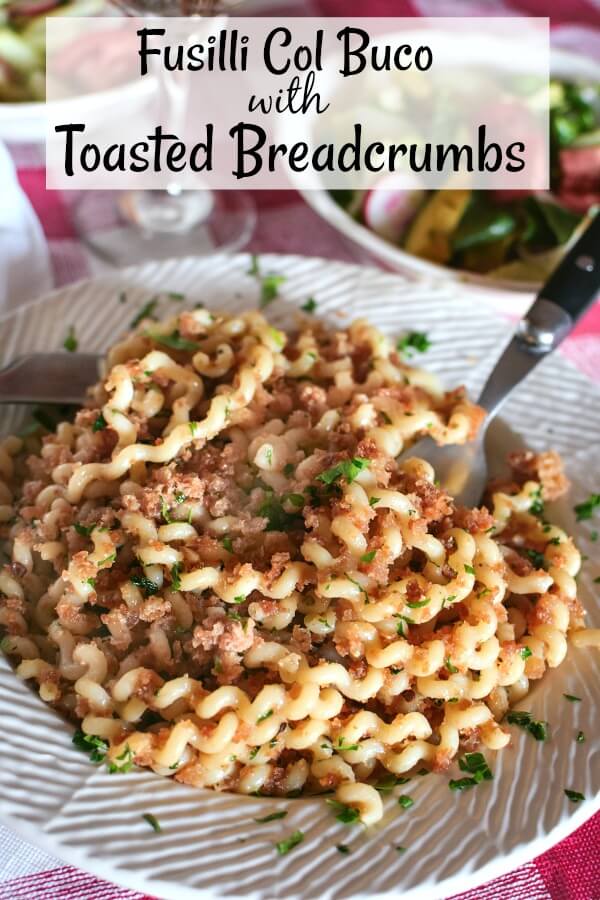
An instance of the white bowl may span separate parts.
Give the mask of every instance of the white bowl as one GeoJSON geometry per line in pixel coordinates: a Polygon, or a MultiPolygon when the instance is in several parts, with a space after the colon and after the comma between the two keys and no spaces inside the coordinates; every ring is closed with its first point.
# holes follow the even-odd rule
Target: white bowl
{"type": "MultiPolygon", "coordinates": [[[[391,269],[409,276],[449,280],[459,282],[472,291],[494,292],[501,295],[517,292],[528,296],[534,294],[538,286],[534,283],[501,279],[457,269],[431,262],[409,253],[380,236],[353,218],[335,202],[326,190],[299,190],[311,208],[331,225],[358,244],[391,269]]],[[[553,77],[596,82],[600,82],[600,63],[554,47],[551,53],[551,73],[553,77]]],[[[522,304],[518,304],[513,311],[520,311],[522,304]]]]}

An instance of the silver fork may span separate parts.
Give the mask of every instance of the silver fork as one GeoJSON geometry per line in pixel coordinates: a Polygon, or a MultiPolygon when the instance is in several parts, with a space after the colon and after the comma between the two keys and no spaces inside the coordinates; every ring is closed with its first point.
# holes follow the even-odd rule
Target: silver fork
{"type": "Polygon", "coordinates": [[[475,441],[466,445],[437,446],[427,436],[410,447],[403,456],[424,458],[434,467],[441,486],[450,492],[461,505],[474,506],[480,501],[488,479],[488,471],[486,439],[490,423],[515,387],[522,382],[535,366],[559,345],[570,332],[578,319],[593,301],[600,287],[600,213],[595,218],[552,273],[518,326],[514,335],[496,364],[483,389],[478,402],[487,412],[486,419],[475,441]]]}
{"type": "Polygon", "coordinates": [[[0,403],[18,403],[41,404],[47,403],[68,404],[81,404],[85,398],[87,388],[98,380],[100,373],[99,369],[101,356],[93,354],[56,352],[54,353],[33,353],[19,357],[0,371],[0,403]]]}

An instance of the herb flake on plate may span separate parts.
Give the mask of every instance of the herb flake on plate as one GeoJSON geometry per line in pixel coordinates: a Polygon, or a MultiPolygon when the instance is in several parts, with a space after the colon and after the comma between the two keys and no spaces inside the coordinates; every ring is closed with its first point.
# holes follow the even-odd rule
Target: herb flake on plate
{"type": "Polygon", "coordinates": [[[76,338],[74,326],[71,325],[68,330],[67,334],[64,340],[63,345],[64,349],[68,352],[76,352],[78,348],[78,339],[76,338]]]}
{"type": "Polygon", "coordinates": [[[584,501],[574,506],[577,521],[585,521],[591,519],[595,511],[600,505],[600,494],[593,493],[584,501]]]}
{"type": "Polygon", "coordinates": [[[360,811],[354,807],[350,807],[337,801],[329,798],[326,802],[331,806],[336,815],[337,820],[344,824],[356,824],[361,822],[360,811]]]}
{"type": "Polygon", "coordinates": [[[524,711],[510,710],[506,716],[508,724],[514,724],[526,731],[537,741],[546,741],[549,737],[549,727],[547,722],[535,720],[530,712],[524,711]]]}
{"type": "Polygon", "coordinates": [[[150,825],[154,832],[161,832],[162,830],[161,826],[157,818],[151,813],[142,813],[142,818],[150,825]]]}
{"type": "Polygon", "coordinates": [[[73,734],[72,742],[77,749],[89,754],[90,761],[96,763],[102,763],[105,759],[106,754],[108,750],[108,742],[102,738],[98,736],[86,734],[79,729],[73,734]]]}
{"type": "Polygon", "coordinates": [[[279,855],[285,855],[298,845],[304,840],[304,834],[301,830],[297,830],[287,838],[275,844],[275,846],[279,855]]]}
{"type": "Polygon", "coordinates": [[[415,352],[422,353],[426,352],[430,348],[431,343],[426,334],[422,332],[412,331],[398,339],[396,346],[397,351],[409,359],[413,356],[415,352]]]}
{"type": "Polygon", "coordinates": [[[269,823],[269,822],[282,819],[286,817],[289,811],[286,810],[280,810],[282,811],[277,811],[260,818],[255,818],[254,821],[259,824],[269,823]]]}

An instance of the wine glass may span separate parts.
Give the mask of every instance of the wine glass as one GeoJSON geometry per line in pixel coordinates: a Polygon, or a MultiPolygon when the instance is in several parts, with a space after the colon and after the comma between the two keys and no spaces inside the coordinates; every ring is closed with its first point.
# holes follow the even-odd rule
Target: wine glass
{"type": "MultiPolygon", "coordinates": [[[[182,190],[175,179],[166,188],[157,190],[95,191],[82,192],[72,205],[73,222],[79,237],[101,260],[120,267],[151,259],[199,255],[216,251],[232,252],[245,246],[256,225],[256,208],[248,193],[236,190],[213,190],[207,187],[195,190],[182,190]]],[[[113,0],[114,5],[128,16],[145,17],[199,16],[208,17],[225,14],[242,0],[113,0]]],[[[158,108],[164,112],[161,120],[168,120],[172,131],[178,134],[185,123],[189,82],[186,76],[182,78],[159,67],[157,74],[158,108]]]]}

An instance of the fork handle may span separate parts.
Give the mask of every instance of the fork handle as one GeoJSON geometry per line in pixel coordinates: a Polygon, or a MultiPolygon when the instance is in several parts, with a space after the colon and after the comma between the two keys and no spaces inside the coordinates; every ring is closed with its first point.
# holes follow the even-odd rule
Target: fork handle
{"type": "Polygon", "coordinates": [[[488,423],[500,408],[511,392],[545,356],[556,348],[570,332],[577,321],[594,300],[600,288],[600,213],[593,220],[552,273],[524,317],[519,323],[515,334],[495,366],[484,387],[478,402],[488,413],[488,423]]]}

